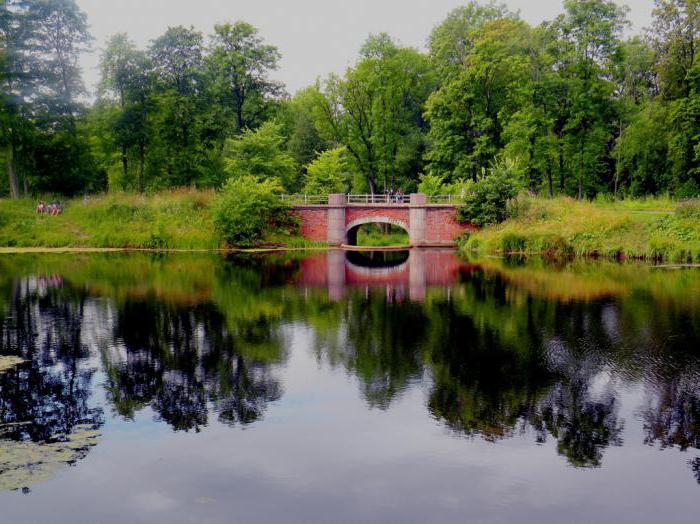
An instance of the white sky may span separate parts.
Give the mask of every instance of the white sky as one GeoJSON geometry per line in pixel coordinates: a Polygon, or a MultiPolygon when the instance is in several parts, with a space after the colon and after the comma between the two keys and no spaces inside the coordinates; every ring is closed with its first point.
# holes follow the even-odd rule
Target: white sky
{"type": "MultiPolygon", "coordinates": [[[[280,69],[272,75],[284,82],[291,93],[332,72],[342,72],[355,61],[359,48],[370,33],[386,32],[404,45],[423,49],[431,29],[442,20],[452,8],[466,4],[466,0],[101,0],[76,0],[87,14],[92,33],[96,39],[93,52],[82,57],[83,73],[88,89],[93,90],[99,76],[97,65],[100,51],[107,37],[118,32],[126,32],[142,48],[166,30],[168,26],[192,25],[206,35],[212,31],[214,24],[226,21],[245,20],[258,28],[266,42],[277,46],[282,54],[280,69]]],[[[520,11],[522,18],[533,24],[552,19],[561,12],[563,0],[504,0],[511,9],[520,11]]],[[[635,33],[650,25],[653,0],[626,0],[626,4],[631,8],[630,17],[635,33]]]]}

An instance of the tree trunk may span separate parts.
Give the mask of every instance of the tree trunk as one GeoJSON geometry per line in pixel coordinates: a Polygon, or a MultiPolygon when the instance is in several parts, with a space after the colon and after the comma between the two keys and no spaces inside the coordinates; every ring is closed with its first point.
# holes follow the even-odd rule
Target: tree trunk
{"type": "Polygon", "coordinates": [[[528,169],[529,182],[530,190],[531,194],[536,194],[536,186],[535,175],[536,171],[533,165],[534,154],[535,142],[535,137],[533,133],[530,138],[529,156],[528,169]]]}
{"type": "Polygon", "coordinates": [[[6,163],[10,193],[11,198],[18,199],[20,195],[19,179],[16,170],[14,150],[14,146],[11,144],[7,146],[6,155],[6,163]]]}
{"type": "Polygon", "coordinates": [[[583,186],[584,166],[583,162],[584,146],[583,138],[580,138],[580,154],[579,163],[578,186],[578,200],[581,201],[583,200],[583,186]]]}
{"type": "Polygon", "coordinates": [[[368,175],[367,177],[369,188],[370,186],[370,193],[373,194],[378,194],[378,187],[375,179],[373,175],[368,175]]]}
{"type": "Polygon", "coordinates": [[[242,101],[236,105],[236,114],[238,130],[239,133],[242,133],[244,129],[243,103],[243,102],[242,101]]]}
{"type": "Polygon", "coordinates": [[[581,176],[579,176],[578,183],[578,200],[581,201],[583,200],[583,195],[582,180],[581,176]]]}
{"type": "MultiPolygon", "coordinates": [[[[614,194],[615,198],[617,197],[619,184],[619,180],[621,159],[621,152],[619,147],[618,149],[618,153],[616,161],[614,181],[614,194]]],[[[621,141],[622,139],[622,121],[620,118],[619,123],[619,129],[618,140],[621,141]]]]}
{"type": "Polygon", "coordinates": [[[143,193],[145,189],[144,169],[145,157],[145,145],[142,139],[139,144],[139,192],[143,193]]]}
{"type": "Polygon", "coordinates": [[[124,144],[122,144],[122,148],[121,155],[123,173],[124,181],[126,182],[128,174],[128,167],[127,146],[124,144]]]}
{"type": "Polygon", "coordinates": [[[560,185],[560,194],[564,195],[566,185],[564,165],[564,158],[563,147],[564,146],[560,145],[559,150],[559,163],[560,185]]]}

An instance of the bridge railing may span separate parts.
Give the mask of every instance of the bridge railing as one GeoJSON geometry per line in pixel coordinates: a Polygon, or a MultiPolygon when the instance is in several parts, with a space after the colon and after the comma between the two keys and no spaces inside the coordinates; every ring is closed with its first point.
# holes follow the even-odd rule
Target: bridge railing
{"type": "MultiPolygon", "coordinates": [[[[410,195],[400,194],[386,195],[388,194],[345,194],[347,204],[410,204],[410,195]]],[[[292,205],[328,205],[329,201],[328,195],[295,194],[293,195],[282,195],[282,200],[292,205]]],[[[426,196],[426,203],[431,204],[446,204],[450,205],[459,204],[461,199],[458,195],[432,195],[426,196]]]]}
{"type": "Polygon", "coordinates": [[[316,195],[298,194],[293,195],[282,195],[282,200],[292,205],[326,205],[329,203],[329,199],[328,195],[316,195]]]}
{"type": "Polygon", "coordinates": [[[432,204],[456,204],[460,203],[461,199],[458,195],[446,194],[448,195],[430,195],[426,197],[427,203],[432,204]]]}
{"type": "Polygon", "coordinates": [[[346,199],[347,203],[352,204],[401,204],[410,203],[410,195],[403,195],[371,194],[347,194],[346,199]]]}

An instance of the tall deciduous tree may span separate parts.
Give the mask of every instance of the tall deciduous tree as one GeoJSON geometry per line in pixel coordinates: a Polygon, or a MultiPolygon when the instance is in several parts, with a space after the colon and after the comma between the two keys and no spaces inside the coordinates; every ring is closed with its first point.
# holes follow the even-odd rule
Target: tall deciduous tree
{"type": "Polygon", "coordinates": [[[31,92],[32,84],[29,78],[27,61],[29,57],[26,51],[27,40],[26,25],[21,22],[25,15],[26,7],[23,1],[15,0],[8,0],[0,5],[0,143],[3,149],[9,191],[11,198],[20,198],[20,177],[18,171],[18,154],[22,143],[24,118],[29,111],[27,95],[31,92]]]}
{"type": "Polygon", "coordinates": [[[658,55],[656,66],[661,92],[665,99],[672,100],[688,96],[692,87],[688,75],[697,60],[698,48],[700,41],[700,0],[655,0],[653,14],[652,34],[658,55]]]}
{"type": "Polygon", "coordinates": [[[276,97],[283,93],[283,88],[281,84],[269,78],[269,73],[277,69],[280,55],[276,47],[264,43],[256,28],[245,22],[239,21],[233,24],[228,23],[215,26],[208,61],[213,79],[213,89],[218,102],[233,115],[233,122],[236,132],[259,125],[265,116],[269,98],[276,97]]]}
{"type": "Polygon", "coordinates": [[[657,0],[655,4],[653,30],[652,34],[658,55],[656,67],[663,100],[669,104],[669,121],[671,129],[669,153],[672,169],[672,187],[676,193],[688,196],[700,195],[700,126],[697,119],[700,114],[700,91],[698,87],[698,44],[700,40],[700,2],[696,0],[657,0]]]}
{"type": "Polygon", "coordinates": [[[556,66],[566,81],[571,104],[567,120],[563,128],[565,135],[564,146],[568,168],[575,181],[575,191],[579,199],[604,187],[600,176],[605,173],[616,116],[612,98],[615,87],[611,79],[614,58],[619,48],[621,32],[627,24],[626,9],[619,6],[612,0],[564,0],[565,13],[555,21],[554,26],[559,33],[560,44],[556,66]]]}
{"type": "Polygon", "coordinates": [[[459,178],[471,178],[475,180],[487,171],[489,166],[504,145],[503,130],[509,118],[523,103],[523,86],[528,80],[530,30],[524,22],[510,19],[501,19],[487,23],[472,34],[474,42],[464,61],[461,71],[451,76],[430,98],[427,104],[426,116],[431,125],[430,134],[431,148],[427,155],[429,172],[448,181],[459,178]]]}
{"type": "Polygon", "coordinates": [[[155,186],[190,185],[197,182],[200,177],[206,151],[202,138],[204,92],[204,51],[202,34],[191,27],[176,26],[168,28],[165,33],[153,41],[148,53],[156,80],[156,94],[153,101],[155,106],[154,127],[158,132],[152,137],[156,150],[152,159],[153,177],[155,186]]]}
{"type": "MultiPolygon", "coordinates": [[[[142,84],[141,80],[145,72],[145,57],[128,38],[125,33],[115,35],[109,39],[101,57],[100,66],[102,76],[100,84],[101,95],[108,93],[115,97],[120,109],[120,114],[114,124],[118,131],[115,135],[121,149],[122,176],[125,181],[128,176],[128,147],[133,144],[138,133],[138,124],[142,127],[144,123],[140,121],[136,126],[128,125],[134,121],[135,113],[132,108],[132,104],[142,98],[142,84]]],[[[143,189],[143,182],[138,185],[143,189]]]]}
{"type": "Polygon", "coordinates": [[[90,48],[92,37],[88,30],[87,17],[78,7],[74,0],[33,0],[27,3],[27,21],[32,25],[28,44],[37,58],[33,63],[40,64],[38,70],[31,73],[40,77],[43,85],[43,100],[47,113],[66,118],[72,132],[75,128],[74,116],[83,108],[77,97],[86,93],[81,74],[79,63],[79,55],[90,48]]]}
{"type": "Polygon", "coordinates": [[[333,75],[328,78],[319,94],[315,111],[316,123],[324,137],[346,147],[354,161],[356,169],[364,175],[369,190],[374,193],[399,186],[409,187],[416,184],[421,167],[420,157],[425,146],[426,124],[422,116],[422,107],[434,86],[434,77],[427,57],[412,49],[399,47],[384,34],[370,37],[363,47],[360,60],[356,66],[348,70],[343,78],[333,75]]]}
{"type": "Polygon", "coordinates": [[[85,109],[79,99],[85,92],[78,60],[81,52],[89,48],[92,39],[88,30],[86,17],[73,0],[34,0],[30,2],[21,0],[7,0],[0,8],[0,32],[5,43],[4,62],[2,78],[4,98],[3,107],[3,137],[10,194],[18,198],[22,184],[25,193],[31,188],[71,193],[96,182],[86,139],[77,123],[85,109]]]}
{"type": "Polygon", "coordinates": [[[293,158],[283,149],[283,137],[281,131],[281,126],[272,122],[265,122],[257,131],[247,130],[240,136],[227,140],[225,149],[226,171],[231,178],[237,179],[247,176],[251,176],[261,179],[271,179],[276,180],[284,187],[289,190],[293,183],[293,179],[296,172],[293,158]]]}
{"type": "Polygon", "coordinates": [[[475,1],[469,1],[466,6],[459,7],[451,11],[443,22],[434,29],[429,38],[430,57],[443,80],[454,74],[459,74],[465,64],[466,57],[470,55],[474,45],[475,33],[488,22],[509,17],[516,18],[514,14],[510,13],[505,5],[492,0],[487,4],[481,4],[475,1]]]}

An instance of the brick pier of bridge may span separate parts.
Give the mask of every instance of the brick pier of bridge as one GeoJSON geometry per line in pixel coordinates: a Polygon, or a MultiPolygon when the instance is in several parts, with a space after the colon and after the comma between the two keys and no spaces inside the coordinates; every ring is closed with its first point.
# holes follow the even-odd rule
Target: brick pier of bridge
{"type": "Polygon", "coordinates": [[[392,198],[370,197],[367,202],[355,201],[349,202],[346,194],[335,194],[329,195],[327,204],[300,204],[294,206],[294,213],[300,220],[302,234],[311,240],[327,243],[331,245],[356,245],[357,232],[359,227],[367,223],[390,224],[400,227],[408,233],[410,246],[415,247],[443,247],[454,246],[457,238],[465,231],[475,229],[474,225],[460,223],[457,216],[457,205],[450,203],[431,203],[426,195],[418,193],[410,195],[408,202],[396,202],[392,198]]]}

